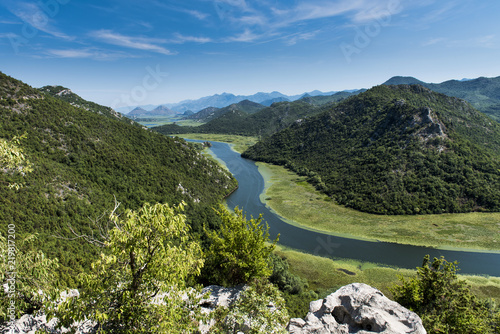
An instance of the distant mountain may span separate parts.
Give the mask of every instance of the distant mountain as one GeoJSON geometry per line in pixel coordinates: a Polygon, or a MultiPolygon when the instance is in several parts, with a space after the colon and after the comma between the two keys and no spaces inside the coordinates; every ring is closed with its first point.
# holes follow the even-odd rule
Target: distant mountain
{"type": "Polygon", "coordinates": [[[128,115],[125,116],[134,118],[141,117],[145,117],[164,116],[162,117],[169,116],[173,116],[177,114],[177,112],[173,111],[167,107],[163,105],[161,105],[151,110],[146,110],[141,107],[137,107],[127,114],[128,115]]]}
{"type": "Polygon", "coordinates": [[[252,102],[248,101],[239,102],[239,104],[216,110],[211,120],[203,125],[194,127],[186,126],[179,126],[175,124],[170,124],[152,128],[153,131],[159,132],[165,134],[200,133],[215,133],[260,136],[267,136],[285,128],[294,122],[300,119],[311,116],[322,111],[328,105],[334,104],[352,94],[348,93],[337,93],[329,97],[309,97],[302,100],[291,102],[283,102],[275,103],[256,112],[259,107],[252,102]],[[249,107],[255,107],[254,113],[249,113],[249,107]],[[241,104],[245,104],[245,108],[241,108],[241,104]]]}
{"type": "Polygon", "coordinates": [[[385,85],[400,85],[404,84],[407,85],[418,84],[424,86],[427,84],[413,77],[403,76],[395,76],[383,83],[385,85]]]}
{"type": "Polygon", "coordinates": [[[237,111],[242,113],[242,115],[254,113],[265,108],[265,106],[248,100],[244,100],[240,102],[233,104],[224,108],[216,108],[212,107],[206,108],[195,114],[187,117],[186,119],[190,119],[205,123],[213,120],[220,117],[225,114],[230,112],[234,113],[237,111]]]}
{"type": "Polygon", "coordinates": [[[73,92],[68,88],[61,86],[55,85],[53,86],[45,86],[38,89],[40,91],[60,100],[70,103],[73,106],[87,110],[113,119],[117,119],[123,122],[130,124],[134,124],[139,125],[118,112],[109,107],[103,106],[93,102],[85,100],[78,95],[73,92]]]}
{"type": "Polygon", "coordinates": [[[148,112],[148,111],[140,107],[137,107],[131,111],[127,114],[128,117],[135,116],[142,116],[147,114],[148,112]]]}
{"type": "Polygon", "coordinates": [[[426,83],[412,77],[393,77],[383,84],[387,85],[410,84],[419,84],[434,91],[444,94],[464,99],[470,103],[476,108],[498,121],[500,121],[500,77],[492,78],[486,78],[482,77],[475,79],[449,80],[438,84],[426,83]]]}
{"type": "Polygon", "coordinates": [[[283,102],[290,102],[290,100],[288,98],[284,97],[278,97],[276,98],[275,98],[263,101],[263,102],[260,103],[265,106],[270,106],[274,103],[283,102]]]}
{"type": "Polygon", "coordinates": [[[256,144],[242,155],[250,159],[284,165],[301,174],[310,176],[309,180],[339,203],[363,211],[380,214],[410,214],[481,211],[500,211],[500,125],[476,110],[464,100],[437,93],[418,85],[385,86],[381,85],[352,97],[316,115],[295,122],[289,127],[256,144]]]}

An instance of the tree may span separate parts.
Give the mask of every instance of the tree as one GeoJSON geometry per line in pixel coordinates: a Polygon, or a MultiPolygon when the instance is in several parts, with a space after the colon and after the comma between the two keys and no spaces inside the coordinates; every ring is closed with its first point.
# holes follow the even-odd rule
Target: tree
{"type": "Polygon", "coordinates": [[[184,203],[171,207],[167,204],[146,204],[137,211],[127,211],[123,218],[115,214],[118,204],[104,224],[100,224],[99,238],[86,235],[76,235],[104,248],[99,260],[93,262],[91,271],[80,275],[79,297],[69,298],[60,305],[55,315],[61,320],[60,324],[67,327],[75,321],[91,320],[96,322],[100,331],[108,333],[154,333],[177,332],[189,333],[197,330],[197,324],[189,312],[198,306],[195,300],[196,290],[186,290],[186,279],[191,275],[199,274],[203,263],[201,247],[199,243],[190,239],[186,217],[182,213],[184,209],[184,203]],[[109,229],[108,224],[114,228],[109,229]]]}
{"type": "Polygon", "coordinates": [[[217,213],[222,222],[219,231],[209,231],[205,229],[211,244],[207,254],[207,262],[205,270],[212,283],[224,285],[235,285],[248,282],[253,278],[264,277],[268,277],[272,272],[269,262],[270,255],[275,248],[278,238],[274,242],[270,243],[269,234],[269,226],[264,227],[262,223],[262,216],[257,219],[252,218],[248,221],[240,209],[236,208],[234,215],[221,205],[217,213]]]}
{"type": "Polygon", "coordinates": [[[30,314],[42,308],[43,304],[55,291],[57,283],[54,280],[54,272],[58,266],[58,259],[48,259],[42,251],[34,249],[32,246],[37,240],[37,235],[31,234],[23,238],[16,239],[15,227],[12,223],[8,228],[7,238],[0,234],[0,320],[4,321],[7,320],[11,321],[21,316],[26,313],[30,314]],[[3,289],[5,285],[8,289],[3,289]]]}
{"type": "Polygon", "coordinates": [[[435,257],[431,264],[428,254],[424,258],[422,267],[417,268],[417,276],[408,280],[401,277],[402,284],[393,286],[392,290],[395,300],[402,305],[419,314],[428,333],[451,333],[455,334],[468,333],[490,333],[491,329],[488,323],[488,308],[476,298],[465,281],[459,280],[456,273],[457,269],[457,262],[448,262],[442,256],[439,260],[435,257]]]}
{"type": "MultiPolygon", "coordinates": [[[[26,138],[26,135],[19,137],[15,137],[9,141],[0,137],[0,167],[4,169],[8,172],[15,174],[19,174],[23,176],[28,173],[33,171],[32,165],[25,155],[23,150],[20,146],[20,140],[26,138]]],[[[24,185],[17,183],[8,183],[8,187],[11,188],[19,189],[24,185]]]]}

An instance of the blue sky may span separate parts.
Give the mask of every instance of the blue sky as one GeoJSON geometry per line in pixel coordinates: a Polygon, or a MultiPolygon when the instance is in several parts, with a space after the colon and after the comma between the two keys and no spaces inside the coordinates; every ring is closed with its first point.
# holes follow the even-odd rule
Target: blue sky
{"type": "Polygon", "coordinates": [[[0,71],[38,87],[49,84],[59,84],[70,88],[84,98],[114,107],[175,102],[225,92],[247,95],[259,92],[279,91],[285,94],[296,94],[314,90],[331,91],[370,87],[381,83],[395,75],[413,76],[427,82],[440,82],[450,79],[475,78],[481,76],[494,77],[500,75],[500,1],[444,0],[299,0],[291,1],[269,0],[140,0],[42,0],[38,1],[0,0],[0,71]]]}

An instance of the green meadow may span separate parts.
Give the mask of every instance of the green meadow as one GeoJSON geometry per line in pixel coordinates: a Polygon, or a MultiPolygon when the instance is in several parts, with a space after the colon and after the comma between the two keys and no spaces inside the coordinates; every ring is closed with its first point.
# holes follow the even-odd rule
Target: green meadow
{"type": "Polygon", "coordinates": [[[262,163],[256,163],[266,182],[266,188],[260,199],[291,224],[305,228],[339,236],[361,239],[374,240],[433,247],[442,249],[494,251],[500,251],[500,213],[479,213],[424,215],[376,215],[361,212],[335,204],[330,198],[319,192],[307,182],[307,178],[299,176],[283,167],[262,163]]]}

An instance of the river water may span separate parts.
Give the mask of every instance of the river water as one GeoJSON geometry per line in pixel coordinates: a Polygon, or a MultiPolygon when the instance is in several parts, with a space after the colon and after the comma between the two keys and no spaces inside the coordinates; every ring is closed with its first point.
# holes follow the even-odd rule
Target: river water
{"type": "Polygon", "coordinates": [[[257,217],[263,213],[263,219],[270,227],[270,235],[273,240],[279,234],[279,244],[312,254],[333,258],[346,258],[412,269],[421,266],[423,258],[426,254],[430,254],[431,258],[443,256],[449,261],[458,261],[460,273],[491,275],[500,277],[500,253],[488,253],[442,250],[424,247],[406,245],[384,242],[372,242],[333,236],[296,227],[285,222],[261,202],[259,196],[264,188],[264,180],[257,167],[253,161],[241,158],[240,154],[232,150],[228,144],[219,142],[212,142],[211,152],[225,163],[230,171],[239,182],[239,188],[227,198],[229,208],[240,207],[249,216],[257,217]]]}

